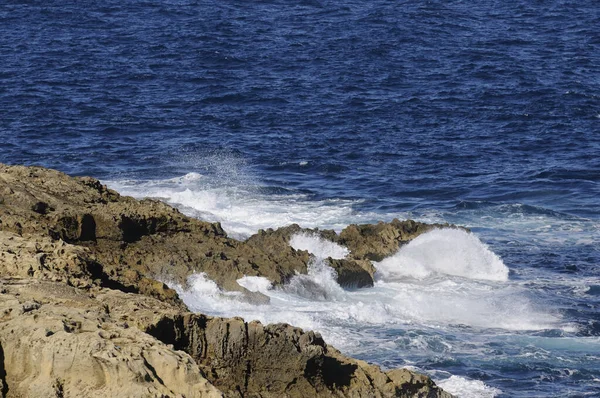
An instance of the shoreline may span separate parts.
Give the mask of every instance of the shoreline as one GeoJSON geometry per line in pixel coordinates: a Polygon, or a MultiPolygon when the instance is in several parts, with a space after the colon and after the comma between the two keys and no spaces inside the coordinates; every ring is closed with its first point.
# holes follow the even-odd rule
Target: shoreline
{"type": "Polygon", "coordinates": [[[0,330],[4,367],[0,374],[7,396],[44,391],[73,395],[102,396],[114,391],[126,380],[135,380],[128,395],[137,396],[146,388],[152,396],[304,396],[408,396],[451,397],[428,378],[403,368],[382,372],[379,367],[346,357],[323,341],[320,335],[283,324],[264,325],[235,318],[220,318],[191,313],[176,292],[154,278],[162,274],[182,283],[194,272],[205,272],[224,290],[240,292],[244,302],[265,304],[265,295],[247,290],[234,281],[244,276],[266,277],[275,285],[282,285],[297,273],[306,273],[311,257],[307,251],[293,249],[289,243],[292,234],[300,232],[316,234],[348,248],[350,255],[344,259],[329,259],[341,286],[360,288],[372,285],[374,269],[370,261],[384,258],[418,235],[437,226],[409,221],[350,226],[340,232],[303,229],[296,225],[261,231],[242,242],[228,237],[218,223],[209,223],[188,217],[161,201],[124,197],[90,177],[73,177],[41,167],[0,166],[0,233],[4,318],[0,330]],[[90,369],[90,376],[78,377],[74,364],[90,369]],[[67,354],[65,346],[78,351],[83,343],[85,355],[67,354]],[[16,332],[22,337],[16,346],[11,338],[16,332]],[[129,365],[124,368],[111,359],[118,358],[129,365]],[[18,359],[28,365],[16,366],[18,359]]]}

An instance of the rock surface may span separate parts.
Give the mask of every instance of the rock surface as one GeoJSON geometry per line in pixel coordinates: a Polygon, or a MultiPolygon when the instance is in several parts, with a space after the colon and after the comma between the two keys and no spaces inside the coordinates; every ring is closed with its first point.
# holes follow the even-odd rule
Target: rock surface
{"type": "Polygon", "coordinates": [[[338,272],[338,279],[349,286],[372,284],[370,254],[390,250],[399,239],[385,227],[371,231],[359,225],[351,233],[309,230],[294,226],[274,231],[262,231],[244,242],[229,239],[220,225],[189,218],[162,202],[123,197],[90,178],[72,178],[58,172],[41,168],[0,165],[0,389],[2,396],[15,397],[144,396],[235,397],[450,397],[427,377],[402,369],[384,372],[378,367],[346,357],[324,342],[320,335],[283,324],[265,325],[236,318],[226,319],[190,313],[174,291],[154,278],[162,276],[183,283],[191,273],[203,271],[225,289],[245,291],[234,280],[244,275],[261,275],[280,285],[297,273],[305,272],[311,257],[307,252],[294,250],[289,244],[291,234],[308,231],[353,249],[348,259],[328,261],[338,272]],[[379,233],[386,236],[384,250],[374,243],[379,233]]]}
{"type": "Polygon", "coordinates": [[[140,201],[120,195],[91,178],[72,178],[57,171],[35,167],[9,166],[0,165],[0,229],[25,236],[35,234],[89,248],[90,260],[101,263],[108,281],[121,284],[135,291],[165,299],[174,295],[143,280],[165,275],[181,284],[185,284],[187,277],[194,272],[203,272],[226,290],[244,290],[235,281],[243,276],[264,276],[280,285],[298,272],[305,273],[309,258],[308,253],[296,251],[287,244],[275,247],[272,243],[255,241],[251,244],[229,238],[218,223],[209,223],[188,217],[162,202],[148,199],[140,201]]]}
{"type": "Polygon", "coordinates": [[[117,317],[111,316],[108,302],[131,300],[129,295],[116,291],[100,291],[103,299],[95,299],[93,295],[57,282],[48,282],[31,279],[14,280],[2,280],[2,293],[0,299],[0,353],[3,369],[2,394],[9,397],[99,397],[120,396],[137,397],[148,396],[223,397],[222,393],[208,381],[196,363],[188,354],[173,349],[139,329],[128,325],[117,317]]]}

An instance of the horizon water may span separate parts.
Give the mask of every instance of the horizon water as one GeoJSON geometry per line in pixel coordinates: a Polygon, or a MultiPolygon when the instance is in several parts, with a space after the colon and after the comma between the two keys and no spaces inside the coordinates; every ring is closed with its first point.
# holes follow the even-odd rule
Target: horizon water
{"type": "Polygon", "coordinates": [[[191,216],[221,224],[230,236],[242,240],[259,230],[293,224],[339,231],[349,224],[408,219],[466,226],[472,232],[444,229],[427,232],[379,263],[373,288],[342,290],[323,258],[344,258],[347,249],[308,234],[295,235],[289,244],[314,255],[308,275],[298,275],[281,288],[260,277],[241,277],[239,284],[270,296],[270,305],[242,304],[201,273],[190,277],[188,290],[173,284],[191,310],[264,322],[285,322],[321,333],[327,342],[349,355],[389,368],[408,367],[428,374],[443,388],[459,397],[600,397],[600,29],[600,8],[593,0],[533,2],[523,1],[293,1],[117,0],[76,2],[5,0],[0,5],[0,163],[50,166],[73,175],[92,175],[126,196],[160,198],[191,216]]]}

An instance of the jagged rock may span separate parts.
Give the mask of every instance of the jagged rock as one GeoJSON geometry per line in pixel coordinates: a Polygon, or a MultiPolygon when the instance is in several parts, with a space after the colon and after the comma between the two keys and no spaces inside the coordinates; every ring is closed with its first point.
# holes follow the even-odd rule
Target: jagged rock
{"type": "Polygon", "coordinates": [[[0,261],[2,265],[3,276],[30,277],[62,281],[74,286],[88,287],[92,285],[94,266],[93,262],[89,257],[88,251],[84,248],[67,244],[62,240],[54,241],[48,237],[41,236],[23,237],[10,232],[0,231],[0,261]]]}
{"type": "Polygon", "coordinates": [[[148,279],[166,277],[184,286],[188,276],[196,272],[204,272],[221,287],[227,290],[244,290],[235,281],[243,276],[264,276],[277,285],[284,283],[297,273],[306,273],[310,257],[307,252],[294,250],[288,243],[295,233],[311,233],[347,247],[352,254],[344,260],[329,262],[337,272],[339,283],[345,287],[372,287],[374,270],[369,260],[378,261],[396,252],[402,244],[430,229],[449,225],[430,225],[409,220],[371,225],[350,225],[338,235],[333,230],[303,229],[296,225],[274,230],[260,231],[244,242],[229,238],[218,223],[210,223],[187,217],[172,207],[159,201],[148,199],[139,201],[129,197],[123,197],[91,177],[73,178],[57,171],[36,167],[10,166],[0,165],[0,229],[20,235],[40,234],[72,244],[87,247],[97,263],[102,264],[104,273],[112,281],[135,290],[136,286],[148,294],[159,297],[171,295],[161,285],[150,283],[148,279]]]}
{"type": "Polygon", "coordinates": [[[451,397],[436,386],[429,378],[407,370],[381,371],[379,367],[346,357],[324,342],[320,335],[284,324],[264,325],[258,322],[246,322],[240,318],[225,319],[186,312],[151,297],[102,288],[94,288],[89,292],[59,283],[26,278],[3,280],[4,292],[0,296],[0,345],[4,360],[0,362],[0,378],[8,396],[56,396],[58,391],[64,397],[87,396],[221,396],[219,390],[227,397],[451,397]]]}
{"type": "MultiPolygon", "coordinates": [[[[226,319],[190,313],[174,291],[155,279],[160,275],[181,283],[193,272],[203,271],[224,289],[239,290],[241,299],[265,304],[263,295],[246,291],[234,281],[244,275],[266,276],[275,284],[283,283],[297,273],[305,273],[310,256],[289,246],[290,234],[299,231],[297,226],[275,231],[263,231],[243,243],[229,238],[219,225],[191,219],[162,202],[123,197],[91,178],[72,178],[58,172],[41,168],[0,165],[0,368],[0,390],[4,396],[207,396],[243,397],[450,397],[427,377],[405,370],[384,372],[375,366],[348,358],[326,344],[318,334],[282,324],[266,326],[238,318],[226,319]]],[[[367,285],[373,271],[367,254],[382,250],[373,243],[379,233],[359,226],[356,232],[337,235],[332,231],[313,231],[330,240],[348,244],[352,255],[344,260],[330,260],[341,282],[367,285]]]]}
{"type": "Polygon", "coordinates": [[[428,378],[406,370],[407,377],[401,378],[395,373],[389,375],[375,366],[345,357],[332,347],[326,344],[319,334],[302,330],[285,324],[263,325],[258,322],[245,322],[240,318],[224,319],[189,314],[173,318],[166,317],[147,329],[148,333],[191,354],[213,383],[228,396],[279,397],[332,397],[336,396],[359,397],[383,397],[422,396],[449,397],[428,378]]]}
{"type": "Polygon", "coordinates": [[[337,281],[342,287],[351,289],[356,288],[371,287],[374,283],[373,274],[374,276],[375,269],[370,261],[350,259],[336,259],[328,258],[329,265],[337,272],[337,281]]]}
{"type": "MultiPolygon", "coordinates": [[[[10,166],[0,165],[0,229],[20,235],[38,234],[88,248],[98,263],[102,264],[106,275],[116,283],[132,287],[139,285],[140,278],[167,276],[172,280],[184,285],[189,275],[196,272],[204,272],[226,290],[243,290],[235,281],[245,275],[267,277],[275,284],[281,284],[297,273],[305,273],[309,259],[308,253],[296,251],[287,244],[275,248],[265,242],[246,243],[229,238],[218,223],[210,223],[187,217],[174,208],[156,200],[147,199],[139,201],[108,189],[93,178],[73,178],[57,171],[36,167],[10,166]]],[[[147,293],[159,295],[163,292],[154,292],[149,284],[147,293]]]]}
{"type": "Polygon", "coordinates": [[[110,308],[113,316],[139,328],[174,348],[189,353],[196,361],[208,379],[228,397],[250,396],[255,397],[430,397],[448,398],[452,397],[434,385],[431,379],[408,370],[381,371],[379,367],[345,357],[334,348],[326,344],[318,333],[308,332],[285,324],[263,325],[259,322],[246,322],[240,318],[224,319],[197,314],[176,312],[149,304],[154,299],[146,298],[125,303],[110,294],[99,294],[96,298],[110,308]]]}
{"type": "MultiPolygon", "coordinates": [[[[300,234],[312,235],[336,243],[341,239],[334,230],[325,230],[302,228],[296,224],[291,225],[273,230],[273,229],[262,230],[248,238],[247,243],[253,245],[261,247],[273,252],[281,251],[284,247],[289,246],[290,241],[294,235],[300,234]]],[[[357,259],[350,257],[343,259],[334,259],[330,258],[326,259],[327,263],[337,272],[337,281],[343,288],[356,288],[369,287],[373,286],[373,279],[374,269],[372,264],[367,260],[357,259]]]]}
{"type": "Polygon", "coordinates": [[[3,276],[22,277],[32,277],[40,279],[65,282],[69,285],[84,288],[89,288],[95,285],[117,288],[121,290],[146,294],[174,304],[182,308],[186,308],[175,292],[163,283],[146,277],[134,270],[124,270],[126,278],[111,277],[105,273],[104,268],[97,260],[88,248],[69,244],[61,240],[53,241],[50,237],[37,235],[21,236],[14,233],[0,230],[0,262],[3,276]],[[118,278],[130,282],[125,284],[119,283],[118,278]]]}

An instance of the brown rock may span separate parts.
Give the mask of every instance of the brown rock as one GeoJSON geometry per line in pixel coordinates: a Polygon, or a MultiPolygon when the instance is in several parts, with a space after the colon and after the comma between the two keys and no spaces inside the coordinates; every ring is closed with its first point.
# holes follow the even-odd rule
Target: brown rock
{"type": "Polygon", "coordinates": [[[169,344],[192,355],[211,382],[229,397],[247,396],[256,397],[430,397],[448,398],[452,396],[439,389],[429,378],[404,369],[402,378],[396,373],[386,374],[379,367],[345,357],[332,347],[326,344],[318,333],[306,332],[285,324],[263,325],[256,321],[248,323],[239,318],[224,319],[192,314],[179,314],[174,317],[168,316],[147,327],[148,333],[169,344]]]}
{"type": "MultiPolygon", "coordinates": [[[[268,277],[274,284],[281,284],[298,272],[305,273],[309,257],[307,253],[294,250],[289,245],[257,240],[247,243],[228,238],[220,225],[189,218],[170,206],[158,201],[148,199],[140,201],[120,195],[91,178],[72,178],[60,172],[36,167],[8,166],[0,165],[0,229],[20,235],[38,234],[88,248],[96,261],[103,266],[103,271],[113,282],[131,289],[139,285],[140,278],[153,278],[165,276],[183,285],[193,272],[204,272],[226,290],[243,290],[235,281],[244,275],[268,277]]],[[[153,295],[164,296],[163,288],[155,292],[150,283],[143,292],[153,295]]]]}
{"type": "MultiPolygon", "coordinates": [[[[325,230],[302,228],[298,224],[294,224],[289,226],[276,229],[261,230],[246,241],[248,244],[261,247],[275,253],[283,251],[288,246],[290,241],[294,235],[302,233],[317,236],[321,238],[332,242],[339,243],[340,237],[332,230],[325,230]]],[[[351,257],[344,259],[334,259],[330,258],[326,259],[327,263],[337,272],[337,281],[343,288],[356,288],[369,287],[373,286],[373,279],[374,269],[370,261],[355,259],[351,257]]]]}

